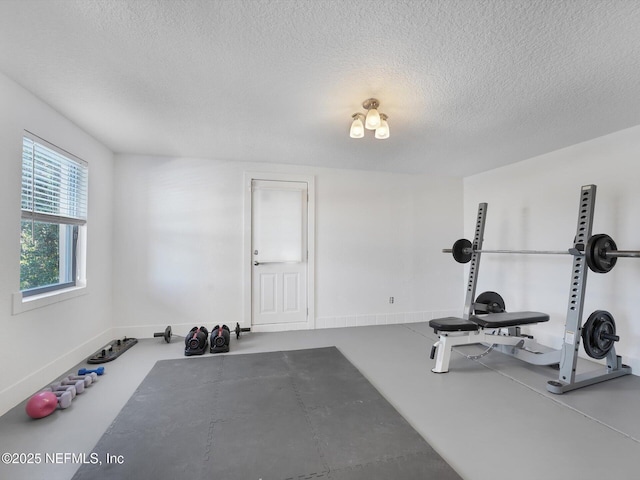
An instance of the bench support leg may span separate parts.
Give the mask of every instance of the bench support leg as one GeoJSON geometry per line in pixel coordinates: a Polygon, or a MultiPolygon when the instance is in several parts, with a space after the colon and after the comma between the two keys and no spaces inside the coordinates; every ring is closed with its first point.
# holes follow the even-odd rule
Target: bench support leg
{"type": "Polygon", "coordinates": [[[437,373],[444,373],[448,372],[448,368],[451,354],[452,347],[446,343],[442,338],[446,339],[447,337],[440,336],[440,340],[435,343],[434,346],[437,350],[436,362],[432,372],[437,373]]]}
{"type": "Polygon", "coordinates": [[[449,369],[449,364],[451,356],[452,348],[456,346],[483,343],[485,335],[481,332],[461,332],[459,333],[439,333],[439,339],[434,345],[437,350],[436,362],[432,372],[437,373],[446,373],[449,369]]]}
{"type": "Polygon", "coordinates": [[[448,372],[453,347],[464,345],[478,344],[493,345],[497,351],[520,359],[528,363],[536,365],[548,365],[557,364],[561,359],[561,351],[549,349],[539,345],[529,336],[488,333],[481,329],[480,331],[468,332],[439,332],[439,339],[432,347],[437,350],[436,361],[432,373],[444,373],[448,372]]]}

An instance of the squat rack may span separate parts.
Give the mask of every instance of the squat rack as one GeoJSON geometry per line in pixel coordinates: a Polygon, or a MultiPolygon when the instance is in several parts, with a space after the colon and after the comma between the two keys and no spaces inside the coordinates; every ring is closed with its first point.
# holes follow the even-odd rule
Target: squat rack
{"type": "MultiPolygon", "coordinates": [[[[546,254],[567,253],[573,256],[570,286],[562,348],[560,352],[559,371],[558,380],[547,381],[547,391],[558,394],[626,375],[631,374],[631,367],[622,364],[621,357],[616,354],[613,342],[618,339],[615,335],[615,325],[612,318],[613,332],[606,328],[597,334],[607,342],[606,359],[606,368],[588,372],[577,374],[576,369],[580,340],[582,336],[582,321],[588,269],[606,274],[613,267],[618,256],[638,257],[640,252],[628,251],[617,251],[616,246],[612,239],[606,235],[592,236],[592,227],[595,208],[596,185],[586,185],[581,188],[577,226],[573,247],[565,251],[482,250],[488,204],[479,203],[474,239],[471,248],[464,252],[463,264],[470,261],[470,267],[463,317],[466,321],[472,316],[481,256],[482,253],[505,253],[546,254]]],[[[450,250],[456,258],[456,248],[450,250]]]]}

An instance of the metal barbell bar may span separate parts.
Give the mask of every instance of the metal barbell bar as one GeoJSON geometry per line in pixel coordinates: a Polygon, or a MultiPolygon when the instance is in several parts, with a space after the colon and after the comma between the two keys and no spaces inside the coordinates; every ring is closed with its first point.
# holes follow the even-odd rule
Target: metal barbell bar
{"type": "Polygon", "coordinates": [[[466,263],[470,261],[473,253],[483,253],[516,254],[549,254],[553,255],[558,254],[566,254],[581,255],[583,254],[576,249],[574,254],[571,250],[518,250],[496,249],[474,249],[472,243],[466,239],[459,239],[454,244],[452,249],[442,249],[443,253],[452,253],[456,261],[460,263],[466,263]]]}
{"type": "Polygon", "coordinates": [[[590,237],[584,251],[577,248],[572,248],[565,250],[519,250],[497,249],[473,249],[472,243],[466,239],[460,239],[456,241],[451,249],[443,249],[442,253],[452,253],[455,260],[459,263],[468,263],[474,253],[505,254],[561,255],[586,256],[587,262],[590,269],[597,273],[608,273],[615,265],[617,258],[623,257],[632,258],[640,258],[640,251],[628,250],[618,250],[616,245],[612,238],[606,234],[598,234],[590,237]]]}
{"type": "Polygon", "coordinates": [[[618,258],[622,257],[627,258],[640,258],[640,251],[626,250],[618,250],[614,251],[605,251],[601,254],[607,258],[618,258]]]}
{"type": "MultiPolygon", "coordinates": [[[[572,254],[569,250],[552,251],[542,250],[503,250],[485,249],[481,249],[475,250],[471,248],[466,248],[462,251],[469,254],[476,253],[488,253],[492,254],[496,253],[507,254],[538,254],[542,255],[551,254],[549,255],[558,254],[572,254]]],[[[449,248],[450,249],[442,249],[442,253],[453,253],[453,249],[449,248]]],[[[465,261],[460,263],[466,263],[465,261]]]]}

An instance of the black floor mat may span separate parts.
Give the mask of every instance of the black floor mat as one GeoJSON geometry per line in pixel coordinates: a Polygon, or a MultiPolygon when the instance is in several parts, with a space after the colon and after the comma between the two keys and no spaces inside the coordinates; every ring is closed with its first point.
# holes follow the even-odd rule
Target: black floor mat
{"type": "Polygon", "coordinates": [[[243,355],[225,355],[202,358],[158,361],[92,451],[98,463],[81,465],[73,479],[143,479],[172,480],[179,478],[193,480],[217,478],[226,480],[375,479],[430,479],[447,480],[460,478],[450,467],[335,347],[315,349],[243,355]]]}

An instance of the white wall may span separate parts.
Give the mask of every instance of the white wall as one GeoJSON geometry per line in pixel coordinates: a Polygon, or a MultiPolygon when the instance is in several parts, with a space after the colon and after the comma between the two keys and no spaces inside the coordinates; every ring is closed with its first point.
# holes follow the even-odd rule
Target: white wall
{"type": "MultiPolygon", "coordinates": [[[[593,233],[606,233],[612,236],[620,250],[640,250],[640,190],[637,185],[640,174],[640,125],[499,169],[466,178],[464,184],[465,237],[472,238],[478,202],[489,202],[483,248],[559,250],[571,248],[576,231],[580,186],[588,184],[597,184],[597,191],[593,233]]],[[[569,292],[572,260],[570,256],[548,256],[482,255],[478,291],[495,290],[502,294],[509,310],[535,310],[550,313],[550,323],[537,325],[529,330],[542,342],[555,348],[561,347],[569,292]]],[[[613,314],[621,340],[616,346],[617,353],[623,355],[623,361],[640,371],[640,325],[637,319],[640,278],[640,262],[636,259],[621,259],[609,274],[588,273],[584,320],[596,309],[606,310],[613,314]]]]}
{"type": "Polygon", "coordinates": [[[462,230],[461,179],[432,178],[427,175],[412,175],[332,170],[317,173],[317,231],[318,327],[332,327],[421,321],[461,311],[464,286],[461,282],[461,270],[440,252],[447,240],[462,230]],[[389,296],[394,296],[394,304],[389,303],[389,296]]]}
{"type": "Polygon", "coordinates": [[[112,246],[113,154],[81,130],[21,87],[0,74],[0,177],[3,183],[0,192],[1,216],[3,227],[0,231],[0,363],[0,415],[4,412],[101,347],[109,335],[112,313],[112,275],[111,252],[112,246]],[[16,315],[12,315],[12,295],[19,290],[20,217],[20,196],[22,149],[22,136],[24,128],[89,162],[89,200],[87,270],[88,287],[85,295],[16,315]]]}
{"type": "Polygon", "coordinates": [[[114,273],[115,324],[120,334],[148,336],[170,324],[181,336],[193,325],[213,326],[217,322],[232,324],[243,319],[243,255],[250,252],[243,252],[243,176],[245,171],[257,171],[315,175],[316,185],[316,327],[345,326],[422,320],[441,313],[461,310],[463,285],[461,279],[462,271],[439,252],[446,240],[462,234],[462,179],[432,178],[426,175],[408,175],[195,159],[118,155],[115,169],[115,230],[114,273]],[[389,305],[389,296],[395,296],[395,304],[389,305]]]}

